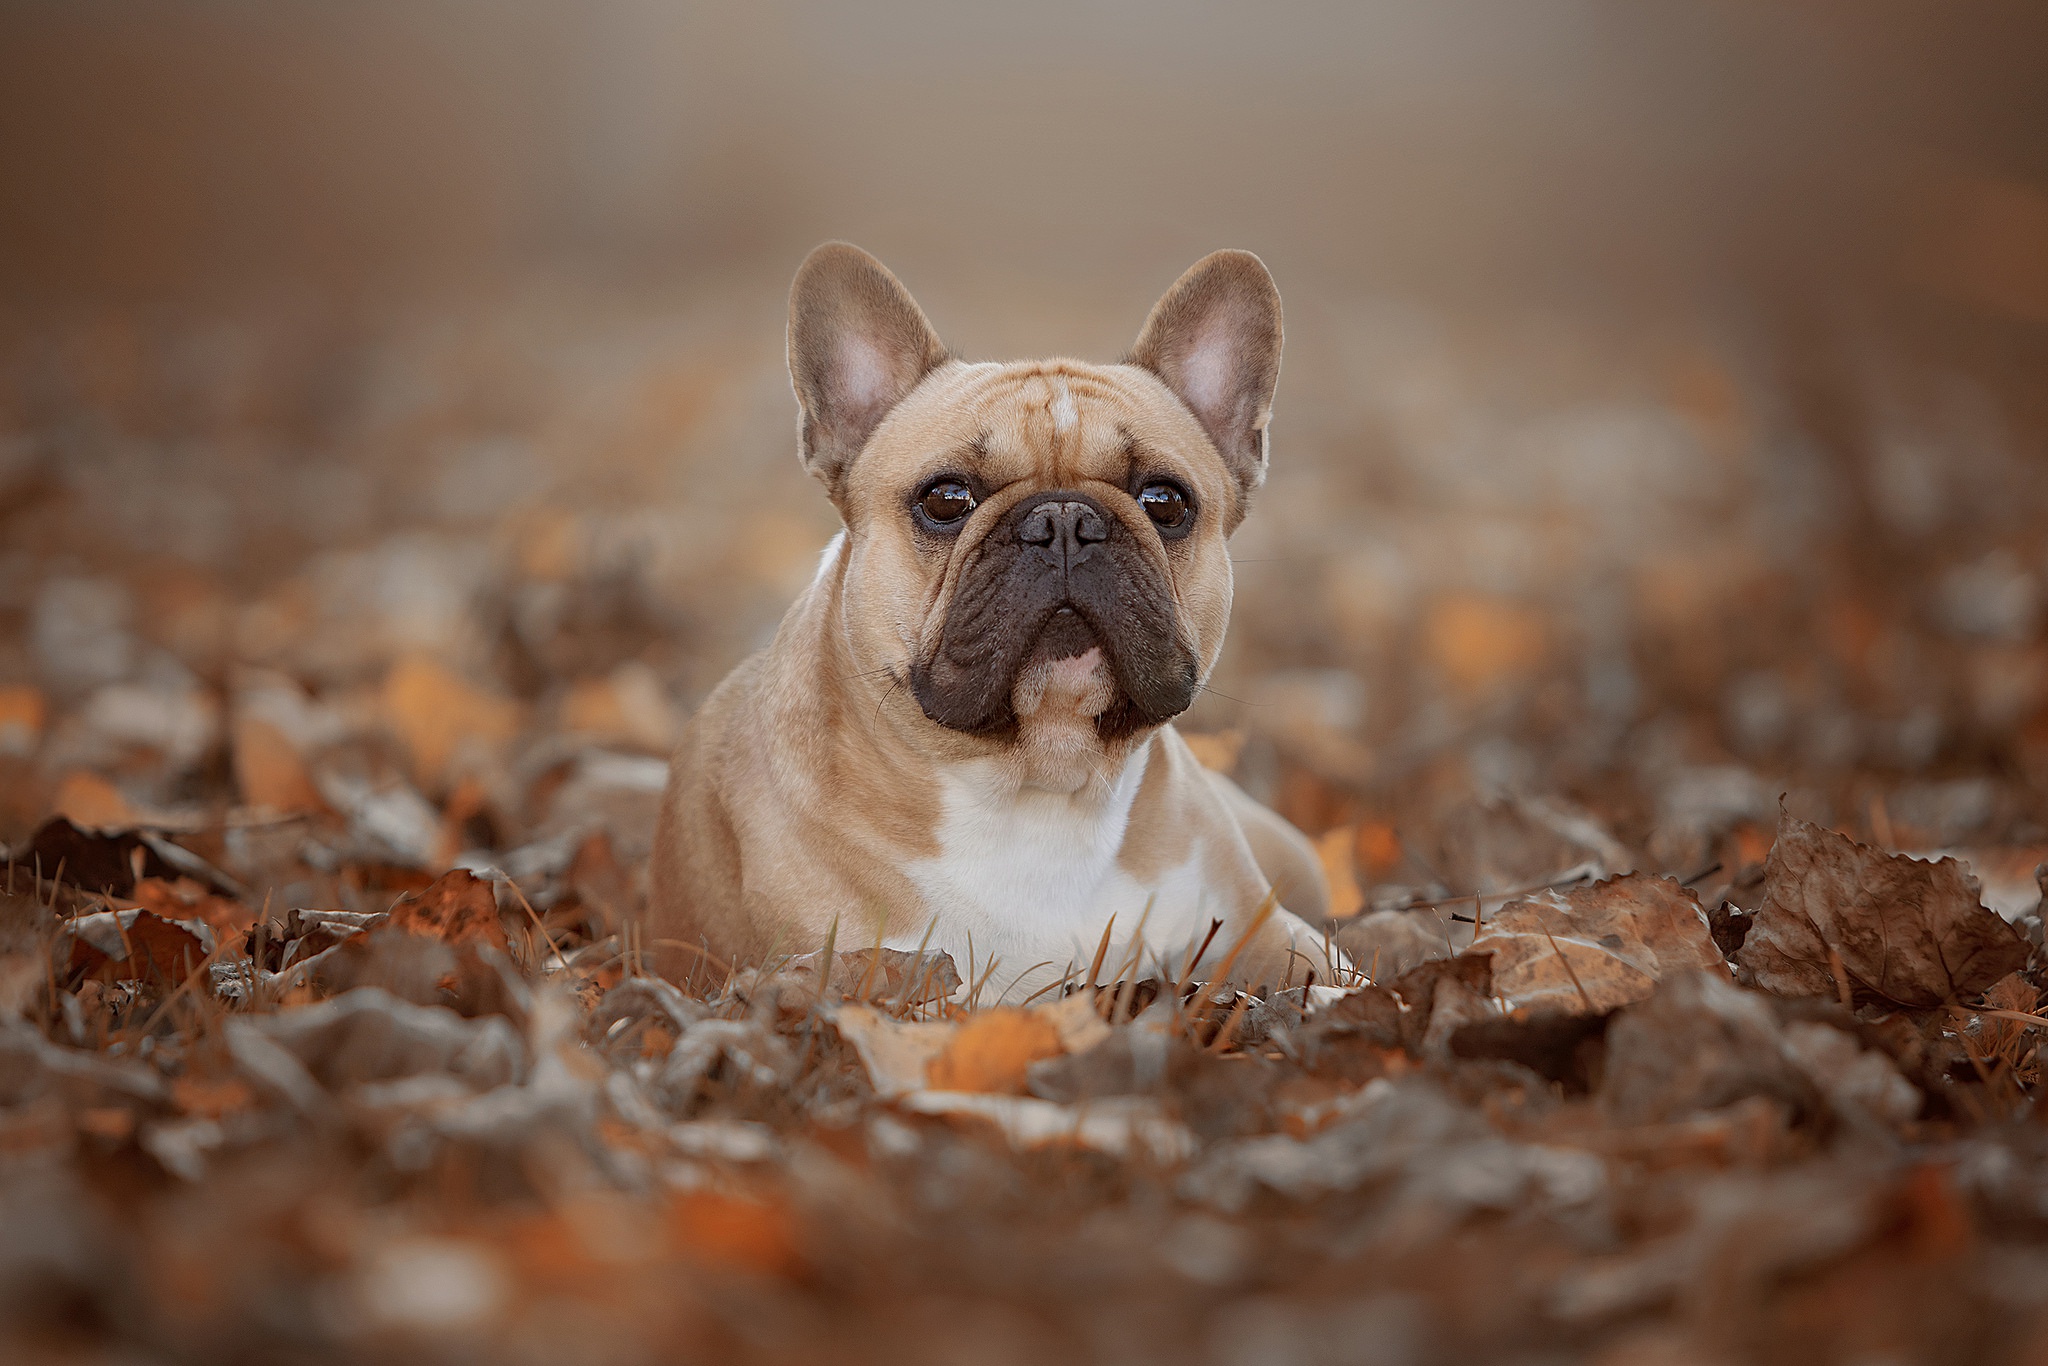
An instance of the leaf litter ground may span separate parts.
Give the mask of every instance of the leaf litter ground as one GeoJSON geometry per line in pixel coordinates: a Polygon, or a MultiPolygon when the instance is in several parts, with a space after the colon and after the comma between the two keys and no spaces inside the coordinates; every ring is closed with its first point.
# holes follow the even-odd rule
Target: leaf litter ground
{"type": "MultiPolygon", "coordinates": [[[[1939,625],[1872,567],[1816,552],[1804,587],[1730,574],[1769,557],[1654,505],[1609,517],[1700,558],[1640,565],[1632,721],[1573,691],[1616,664],[1568,624],[1576,553],[1525,557],[1566,576],[1521,602],[1447,583],[1393,605],[1358,568],[1360,544],[1468,541],[1424,483],[1356,498],[1277,475],[1245,533],[1235,656],[1274,664],[1218,687],[1260,702],[1191,719],[1196,746],[1316,837],[1358,981],[1239,995],[1129,961],[1027,1003],[997,1003],[1012,966],[873,951],[856,931],[738,970],[704,953],[687,982],[648,977],[638,927],[653,810],[680,715],[775,620],[829,529],[772,510],[816,501],[789,463],[778,358],[658,352],[625,374],[613,341],[573,365],[453,349],[442,383],[290,405],[313,376],[249,378],[281,407],[172,418],[104,396],[109,448],[69,447],[68,404],[52,399],[49,462],[0,465],[1,514],[25,571],[1,590],[0,824],[0,1359],[14,1360],[1696,1362],[2031,1361],[2048,1352],[2048,1153],[2039,1119],[2040,902],[2048,677],[2032,619],[1939,625]],[[274,539],[134,560],[104,526],[202,544],[174,478],[123,479],[119,432],[199,422],[180,475],[274,539]],[[509,429],[620,506],[486,496],[474,452],[509,429]],[[238,475],[235,452],[297,442],[322,457],[238,475]],[[1819,645],[1839,696],[1768,670],[1819,645]],[[369,518],[361,481],[438,507],[369,518]],[[1283,526],[1299,556],[1261,580],[1258,537],[1283,526]]],[[[1997,558],[1927,572],[2016,593],[1997,558]]],[[[1342,471],[1306,440],[1293,458],[1342,471]]]]}

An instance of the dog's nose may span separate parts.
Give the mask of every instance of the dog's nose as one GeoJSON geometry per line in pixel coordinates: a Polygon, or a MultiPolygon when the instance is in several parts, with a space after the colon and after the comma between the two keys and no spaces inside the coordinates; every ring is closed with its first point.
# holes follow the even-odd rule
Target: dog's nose
{"type": "Polygon", "coordinates": [[[1088,502],[1051,498],[1032,507],[1018,525],[1018,536],[1024,543],[1049,549],[1070,565],[1086,547],[1108,540],[1108,526],[1101,512],[1088,502]]]}

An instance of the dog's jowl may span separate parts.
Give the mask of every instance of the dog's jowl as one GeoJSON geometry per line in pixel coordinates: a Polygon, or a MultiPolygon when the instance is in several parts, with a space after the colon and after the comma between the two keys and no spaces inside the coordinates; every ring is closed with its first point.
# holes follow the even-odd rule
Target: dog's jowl
{"type": "Polygon", "coordinates": [[[970,363],[951,356],[900,282],[865,252],[837,243],[815,250],[798,272],[790,300],[789,365],[800,408],[800,452],[845,524],[768,648],[737,667],[693,718],[674,759],[656,848],[650,941],[666,971],[686,973],[703,950],[733,964],[819,948],[834,929],[840,946],[933,944],[1014,1000],[1087,966],[1114,917],[1112,960],[1175,973],[1206,938],[1209,970],[1242,939],[1232,976],[1247,984],[1333,978],[1316,921],[1326,898],[1314,853],[1300,833],[1198,762],[1172,726],[1213,668],[1224,639],[1232,592],[1227,543],[1267,472],[1267,426],[1281,358],[1281,301],[1263,264],[1246,252],[1218,252],[1193,266],[1155,306],[1124,363],[970,363]]]}

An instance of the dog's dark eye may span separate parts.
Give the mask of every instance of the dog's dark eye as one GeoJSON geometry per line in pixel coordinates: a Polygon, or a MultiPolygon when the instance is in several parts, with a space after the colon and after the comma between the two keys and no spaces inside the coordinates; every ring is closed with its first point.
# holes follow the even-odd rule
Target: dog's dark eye
{"type": "Polygon", "coordinates": [[[1176,485],[1165,482],[1154,482],[1144,486],[1139,495],[1139,502],[1153,522],[1163,531],[1179,531],[1190,523],[1192,512],[1186,493],[1176,485]]]}
{"type": "Polygon", "coordinates": [[[956,480],[939,480],[927,487],[916,504],[925,519],[934,526],[946,526],[964,519],[976,506],[977,500],[969,488],[956,480]]]}

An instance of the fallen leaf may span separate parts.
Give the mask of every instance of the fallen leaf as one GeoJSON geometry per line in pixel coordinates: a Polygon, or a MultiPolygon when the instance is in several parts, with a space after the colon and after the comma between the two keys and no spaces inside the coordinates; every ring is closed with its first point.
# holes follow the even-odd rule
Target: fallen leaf
{"type": "Polygon", "coordinates": [[[236,718],[232,732],[233,773],[244,804],[286,814],[321,810],[325,806],[301,756],[282,729],[261,717],[246,715],[236,718]]]}
{"type": "Polygon", "coordinates": [[[1338,927],[1335,937],[1336,946],[1348,956],[1352,964],[1374,981],[1388,982],[1424,962],[1452,957],[1455,951],[1443,920],[1430,910],[1387,910],[1360,914],[1338,927]]]}
{"type": "Polygon", "coordinates": [[[180,877],[174,880],[147,877],[137,883],[128,897],[146,910],[170,920],[198,920],[207,925],[219,940],[224,941],[245,933],[255,922],[258,911],[238,901],[215,895],[190,878],[180,877]]]}
{"type": "Polygon", "coordinates": [[[1354,830],[1339,826],[1327,832],[1314,842],[1329,890],[1328,915],[1333,919],[1349,919],[1358,915],[1365,904],[1353,861],[1355,840],[1354,830]]]}
{"type": "Polygon", "coordinates": [[[241,896],[247,890],[202,858],[160,834],[146,830],[109,831],[84,828],[59,815],[41,825],[26,846],[11,851],[10,858],[21,867],[38,870],[41,877],[63,881],[85,889],[120,896],[129,895],[139,878],[188,879],[212,891],[226,896],[241,896]]]}
{"type": "Polygon", "coordinates": [[[847,1004],[837,1008],[831,1016],[842,1037],[852,1042],[876,1091],[886,1099],[925,1087],[927,1066],[945,1050],[958,1026],[950,1022],[924,1023],[897,1021],[868,1006],[847,1004]]]}
{"type": "Polygon", "coordinates": [[[480,942],[502,950],[508,947],[507,937],[498,914],[494,886],[462,868],[448,872],[424,889],[401,898],[389,913],[388,927],[405,933],[438,939],[451,945],[480,942]]]}
{"type": "Polygon", "coordinates": [[[1618,1126],[1669,1123],[1760,1095],[1780,1104],[1796,1119],[1818,1113],[1824,1102],[1819,1089],[1788,1055],[1768,997],[1742,989],[1716,973],[1676,974],[1647,999],[1623,1009],[1608,1027],[1606,1061],[1598,1099],[1605,1116],[1618,1126]]]}
{"type": "Polygon", "coordinates": [[[924,1091],[905,1098],[904,1108],[915,1113],[972,1119],[992,1124],[1013,1147],[1026,1150],[1050,1146],[1075,1146],[1124,1158],[1141,1152],[1154,1162],[1169,1164],[1183,1162],[1194,1156],[1197,1146],[1193,1132],[1162,1114],[1157,1102],[1147,1097],[1119,1096],[1092,1100],[1084,1105],[1070,1105],[1029,1097],[978,1094],[953,1091],[924,1091]]]}
{"type": "Polygon", "coordinates": [[[1534,610],[1498,599],[1471,595],[1453,595],[1437,603],[1430,611],[1424,627],[1424,649],[1430,660],[1458,692],[1477,693],[1508,679],[1523,676],[1540,664],[1548,649],[1547,633],[1542,616],[1534,610]]]}
{"type": "Polygon", "coordinates": [[[1448,1057],[1450,1035],[1460,1026],[1478,1020],[1497,1017],[1498,1012],[1491,1002],[1491,963],[1488,955],[1467,953],[1453,958],[1427,961],[1403,974],[1391,986],[1405,1008],[1400,1018],[1401,1044],[1416,1056],[1448,1057]]]}
{"type": "Polygon", "coordinates": [[[1736,960],[1748,981],[1780,995],[1835,996],[1843,989],[1893,1005],[1924,1009],[1975,996],[2027,962],[2031,946],[2022,934],[1980,905],[1977,884],[1953,858],[1928,863],[1887,853],[1786,815],[1766,864],[1765,896],[1736,960]]]}
{"type": "Polygon", "coordinates": [[[137,823],[138,815],[117,787],[105,778],[87,771],[75,771],[62,778],[52,802],[52,815],[64,818],[81,827],[102,830],[126,828],[137,823]]]}
{"type": "Polygon", "coordinates": [[[517,703],[477,687],[425,656],[409,656],[394,665],[386,678],[381,696],[385,715],[412,755],[416,777],[423,785],[438,786],[464,742],[473,741],[495,746],[510,740],[518,731],[522,712],[517,703]]]}
{"type": "Polygon", "coordinates": [[[176,986],[193,973],[208,954],[199,937],[179,924],[143,909],[99,912],[72,920],[66,926],[72,938],[69,971],[107,981],[160,979],[176,986]]]}
{"type": "Polygon", "coordinates": [[[703,1263],[771,1276],[793,1275],[803,1267],[798,1232],[791,1214],[780,1207],[717,1192],[699,1190],[680,1194],[669,1207],[668,1225],[673,1243],[681,1253],[703,1263]]]}
{"type": "Polygon", "coordinates": [[[1083,1053],[1111,1035],[1111,1028],[1103,1019],[1097,1005],[1097,992],[1078,990],[1053,1002],[1033,1008],[1034,1012],[1049,1022],[1057,1032],[1061,1048],[1068,1053],[1083,1053]]]}
{"type": "Polygon", "coordinates": [[[1054,1023],[1036,1012],[1012,1008],[995,1008],[971,1014],[960,1026],[941,1052],[926,1064],[926,1082],[934,1089],[1018,1095],[1026,1091],[1027,1070],[1032,1062],[1062,1053],[1060,1034],[1054,1023]]]}
{"type": "Polygon", "coordinates": [[[236,1077],[181,1077],[171,1083],[172,1101],[185,1113],[217,1119],[227,1113],[248,1108],[255,1102],[255,1093],[248,1083],[236,1077]]]}
{"type": "Polygon", "coordinates": [[[0,687],[0,753],[28,754],[35,749],[47,722],[47,703],[41,691],[32,685],[0,687]]]}
{"type": "Polygon", "coordinates": [[[1493,953],[1493,989],[1512,1010],[1541,1009],[1578,1014],[1598,1014],[1649,996],[1659,980],[1675,971],[1699,968],[1727,975],[1728,969],[1713,941],[1706,916],[1693,893],[1673,880],[1634,873],[1586,886],[1547,891],[1506,905],[1488,919],[1469,951],[1493,953]]]}
{"type": "Polygon", "coordinates": [[[1450,1052],[1456,1058],[1514,1061],[1563,1086],[1568,1093],[1582,1094],[1591,1089],[1599,1075],[1604,1035],[1612,1016],[1540,1011],[1516,1016],[1479,1020],[1459,1026],[1451,1035],[1450,1052]]]}

